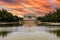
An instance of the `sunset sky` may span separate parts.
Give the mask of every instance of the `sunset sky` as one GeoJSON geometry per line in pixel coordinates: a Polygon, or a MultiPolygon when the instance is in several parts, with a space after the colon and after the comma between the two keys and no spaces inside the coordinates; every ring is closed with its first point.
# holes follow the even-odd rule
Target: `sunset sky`
{"type": "Polygon", "coordinates": [[[13,15],[23,16],[25,14],[31,14],[29,13],[36,14],[38,16],[43,16],[47,13],[49,12],[53,12],[57,9],[55,8],[59,8],[60,6],[60,0],[0,0],[0,9],[4,8],[5,9],[10,12],[14,14],[13,15]]]}

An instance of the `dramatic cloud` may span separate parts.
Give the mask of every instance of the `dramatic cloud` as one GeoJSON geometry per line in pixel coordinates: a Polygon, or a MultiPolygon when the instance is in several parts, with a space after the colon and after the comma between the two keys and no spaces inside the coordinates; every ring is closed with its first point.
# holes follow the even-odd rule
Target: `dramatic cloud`
{"type": "Polygon", "coordinates": [[[38,16],[43,16],[47,13],[50,12],[54,12],[56,8],[58,8],[60,5],[60,0],[0,0],[0,9],[4,8],[4,9],[8,10],[8,11],[13,13],[15,15],[21,16],[28,13],[36,14],[38,16]]]}

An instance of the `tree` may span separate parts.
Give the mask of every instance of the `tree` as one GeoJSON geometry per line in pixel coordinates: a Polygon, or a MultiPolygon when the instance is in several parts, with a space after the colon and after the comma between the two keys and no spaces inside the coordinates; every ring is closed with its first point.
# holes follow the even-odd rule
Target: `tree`
{"type": "Polygon", "coordinates": [[[36,19],[39,20],[43,22],[60,22],[60,8],[56,10],[56,12],[51,13],[51,12],[47,14],[43,17],[41,17],[43,18],[39,17],[36,19]]]}
{"type": "Polygon", "coordinates": [[[21,19],[17,16],[11,15],[13,14],[4,9],[3,9],[1,10],[0,11],[0,21],[3,22],[14,22],[21,21],[18,19],[21,19]]]}

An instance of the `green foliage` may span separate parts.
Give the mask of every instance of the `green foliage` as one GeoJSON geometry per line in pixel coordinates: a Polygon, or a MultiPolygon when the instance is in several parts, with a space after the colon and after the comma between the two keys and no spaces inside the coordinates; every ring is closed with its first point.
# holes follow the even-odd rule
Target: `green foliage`
{"type": "Polygon", "coordinates": [[[57,11],[53,13],[49,13],[47,14],[43,17],[38,17],[37,20],[39,20],[43,22],[60,22],[60,8],[56,10],[57,11]]]}
{"type": "Polygon", "coordinates": [[[19,18],[21,17],[16,16],[13,16],[12,13],[11,13],[6,10],[2,9],[1,11],[0,9],[0,22],[18,22],[19,20],[23,20],[19,18]]]}

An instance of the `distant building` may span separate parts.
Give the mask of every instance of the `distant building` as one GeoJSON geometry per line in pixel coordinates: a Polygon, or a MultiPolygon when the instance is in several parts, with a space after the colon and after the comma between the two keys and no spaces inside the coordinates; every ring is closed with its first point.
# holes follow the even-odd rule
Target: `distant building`
{"type": "Polygon", "coordinates": [[[33,21],[36,20],[36,15],[32,14],[25,14],[23,20],[27,21],[25,20],[29,21],[28,20],[32,21],[33,19],[33,21]]]}
{"type": "Polygon", "coordinates": [[[24,21],[24,26],[30,27],[36,25],[36,15],[32,14],[25,14],[23,19],[24,21]]]}

